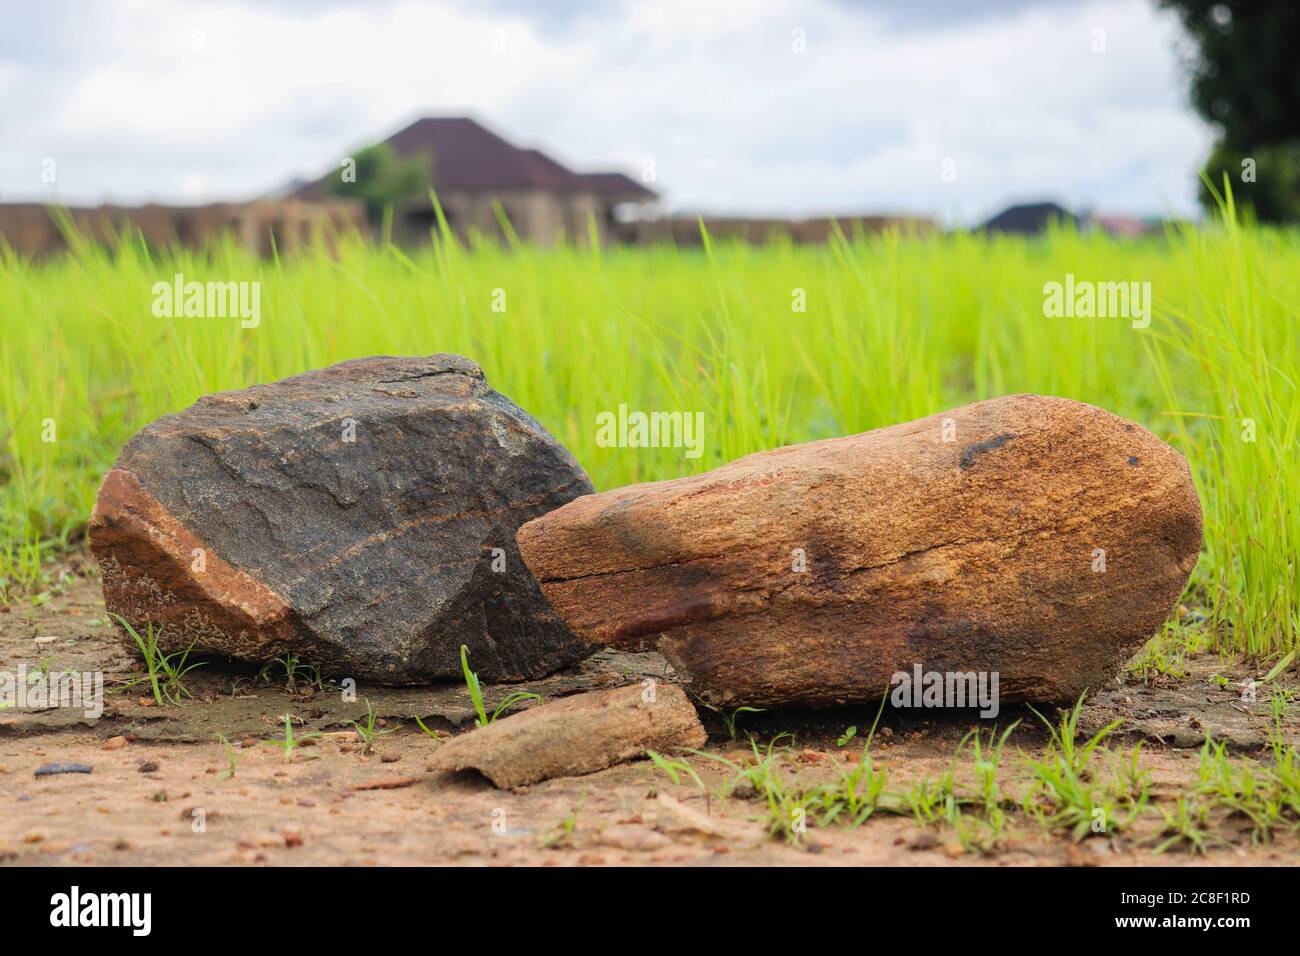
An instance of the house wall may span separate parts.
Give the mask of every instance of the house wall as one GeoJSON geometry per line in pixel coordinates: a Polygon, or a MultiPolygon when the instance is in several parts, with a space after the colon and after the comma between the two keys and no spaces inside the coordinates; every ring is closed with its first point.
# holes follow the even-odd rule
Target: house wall
{"type": "MultiPolygon", "coordinates": [[[[269,254],[273,244],[281,253],[290,253],[320,235],[327,240],[331,232],[364,227],[364,218],[358,206],[339,203],[320,204],[289,200],[187,207],[151,205],[139,207],[104,206],[66,209],[78,234],[90,241],[110,243],[130,229],[138,231],[148,243],[158,246],[177,245],[192,247],[220,240],[227,232],[257,255],[269,254]]],[[[68,247],[52,208],[39,204],[0,204],[0,235],[19,255],[48,256],[68,247]]]]}
{"type": "MultiPolygon", "coordinates": [[[[438,198],[453,231],[460,239],[467,239],[473,233],[496,239],[504,239],[494,206],[499,201],[515,232],[522,241],[545,247],[552,246],[563,240],[586,244],[588,235],[588,215],[594,215],[600,228],[604,226],[605,212],[599,197],[592,193],[555,193],[543,190],[518,190],[490,193],[450,191],[439,192],[438,198]]],[[[402,211],[400,236],[403,240],[414,243],[427,242],[434,220],[431,205],[416,200],[402,211]]]]}

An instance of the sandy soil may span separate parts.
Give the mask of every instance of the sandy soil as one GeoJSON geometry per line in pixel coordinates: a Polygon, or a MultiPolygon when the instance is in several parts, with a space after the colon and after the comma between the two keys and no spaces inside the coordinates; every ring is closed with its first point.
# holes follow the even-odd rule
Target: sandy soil
{"type": "MultiPolygon", "coordinates": [[[[1204,857],[1176,851],[1152,856],[1162,826],[1155,812],[1122,836],[1093,836],[1077,844],[1013,812],[1006,837],[991,855],[966,852],[949,829],[921,826],[908,817],[878,814],[856,829],[811,827],[796,846],[769,836],[759,803],[742,795],[707,800],[691,785],[675,785],[647,760],[584,777],[559,779],[516,791],[498,791],[476,774],[439,774],[426,766],[438,745],[413,720],[444,733],[466,732],[473,713],[463,687],[357,690],[384,718],[386,732],[368,754],[345,721],[365,714],[365,703],[343,701],[337,689],[257,683],[255,671],[211,664],[194,673],[195,699],[177,707],[145,706],[140,687],[112,696],[97,720],[68,709],[0,711],[0,862],[10,865],[371,865],[832,864],[991,865],[1294,864],[1300,845],[1292,834],[1257,848],[1236,820],[1216,820],[1214,845],[1204,857]],[[282,715],[291,714],[296,737],[315,734],[286,761],[282,715]],[[43,765],[75,762],[92,766],[92,772],[35,776],[43,765]]],[[[1268,706],[1240,702],[1238,692],[1209,680],[1216,672],[1237,680],[1253,669],[1210,656],[1193,662],[1190,677],[1158,687],[1116,682],[1086,705],[1081,723],[1093,728],[1123,716],[1130,739],[1146,738],[1143,765],[1151,769],[1156,801],[1165,805],[1197,777],[1198,747],[1209,732],[1247,758],[1263,746],[1268,706]]],[[[93,576],[73,577],[44,606],[0,612],[0,669],[102,670],[110,684],[133,676],[133,662],[108,624],[93,576]]],[[[857,750],[836,745],[847,724],[869,725],[871,714],[862,710],[752,715],[743,726],[765,740],[782,731],[797,735],[780,763],[783,779],[810,782],[835,777],[857,750]]],[[[889,774],[891,791],[945,770],[957,742],[976,723],[966,716],[918,717],[887,712],[874,752],[889,774]]],[[[548,697],[672,674],[659,656],[604,653],[574,669],[528,686],[548,697]]],[[[1015,794],[1026,779],[1023,765],[1047,740],[1032,714],[1007,711],[1002,723],[1025,716],[1004,760],[1004,789],[1015,794]]],[[[709,751],[742,761],[747,747],[730,739],[722,722],[708,714],[709,751]]],[[[720,764],[694,759],[707,782],[720,788],[728,773],[720,764]]],[[[517,687],[488,687],[491,702],[517,687]]]]}

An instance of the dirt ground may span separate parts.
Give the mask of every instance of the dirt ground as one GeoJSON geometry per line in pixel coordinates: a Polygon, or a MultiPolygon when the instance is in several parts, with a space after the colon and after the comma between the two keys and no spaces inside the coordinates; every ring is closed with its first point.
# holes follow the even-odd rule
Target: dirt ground
{"type": "MultiPolygon", "coordinates": [[[[414,720],[441,734],[472,728],[473,708],[463,685],[400,689],[359,687],[356,702],[346,702],[337,687],[286,686],[282,674],[258,681],[256,671],[211,662],[192,674],[193,699],[178,706],[154,707],[141,686],[106,695],[104,713],[95,719],[70,708],[0,710],[0,862],[9,865],[672,865],[798,864],[803,865],[1174,865],[1295,864],[1300,844],[1292,833],[1255,847],[1241,822],[1218,818],[1207,854],[1173,851],[1153,856],[1163,825],[1155,810],[1123,834],[1091,836],[1077,843],[1012,810],[1006,835],[991,854],[965,850],[949,828],[919,825],[911,817],[878,813],[858,828],[812,826],[795,845],[769,835],[763,806],[743,794],[708,799],[688,781],[677,785],[646,760],[583,777],[558,779],[513,791],[498,791],[479,775],[432,772],[427,765],[438,745],[414,720]],[[365,716],[368,701],[385,723],[369,754],[346,721],[365,716]],[[303,743],[287,761],[282,746],[286,713],[303,743]],[[35,775],[42,766],[88,764],[92,771],[35,775]]],[[[1112,744],[1121,751],[1144,739],[1142,766],[1150,769],[1154,805],[1168,806],[1196,780],[1200,746],[1208,733],[1246,760],[1263,751],[1270,720],[1266,694],[1247,704],[1230,681],[1262,676],[1252,666],[1210,654],[1189,661],[1189,676],[1149,688],[1129,678],[1106,688],[1085,705],[1079,723],[1086,734],[1119,717],[1126,723],[1112,744]]],[[[18,602],[0,614],[0,670],[103,671],[106,687],[139,675],[107,619],[92,568],[81,557],[43,605],[18,602]]],[[[836,777],[862,748],[837,742],[848,725],[869,726],[875,708],[744,715],[741,726],[764,743],[783,731],[796,736],[779,763],[783,779],[805,783],[836,777]]],[[[971,717],[886,711],[872,751],[894,790],[945,771],[961,738],[979,722],[971,717]]],[[[606,651],[565,672],[526,685],[546,698],[673,674],[659,655],[606,651]]],[[[1025,718],[1009,740],[1002,785],[1013,795],[1030,779],[1024,764],[1048,742],[1042,724],[1024,709],[1005,709],[998,723],[1025,718]]],[[[709,752],[743,762],[749,745],[731,739],[723,720],[705,712],[709,752]]],[[[713,790],[731,776],[722,764],[696,757],[692,762],[713,790]]],[[[484,688],[489,709],[517,685],[484,688]]],[[[1292,712],[1283,729],[1293,744],[1300,729],[1292,712]]]]}

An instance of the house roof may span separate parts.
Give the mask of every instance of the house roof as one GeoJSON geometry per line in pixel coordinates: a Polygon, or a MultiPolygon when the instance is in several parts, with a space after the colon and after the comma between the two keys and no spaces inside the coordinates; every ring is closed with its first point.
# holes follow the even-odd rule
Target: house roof
{"type": "MultiPolygon", "coordinates": [[[[432,117],[419,120],[384,140],[398,155],[406,158],[428,156],[431,166],[430,181],[436,190],[489,192],[496,190],[538,189],[565,192],[592,191],[613,197],[654,199],[657,195],[620,173],[577,174],[539,150],[518,148],[468,117],[432,117]]],[[[295,192],[298,199],[320,199],[326,195],[325,184],[332,172],[295,192]]]]}
{"type": "Polygon", "coordinates": [[[579,174],[580,179],[599,194],[614,197],[625,197],[631,199],[654,199],[658,195],[649,188],[620,172],[597,172],[593,173],[579,174]]]}
{"type": "Polygon", "coordinates": [[[1077,222],[1077,217],[1053,201],[1029,204],[1013,205],[987,221],[983,228],[988,231],[1028,234],[1037,234],[1045,231],[1051,221],[1056,220],[1071,222],[1077,222]]]}

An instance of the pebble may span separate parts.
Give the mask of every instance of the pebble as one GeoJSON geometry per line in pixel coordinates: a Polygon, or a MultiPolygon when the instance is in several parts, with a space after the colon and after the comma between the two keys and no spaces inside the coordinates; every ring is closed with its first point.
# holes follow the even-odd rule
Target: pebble
{"type": "Polygon", "coordinates": [[[87,774],[91,773],[93,768],[90,765],[78,763],[50,763],[39,767],[35,772],[35,776],[43,776],[70,773],[83,773],[87,774]]]}
{"type": "Polygon", "coordinates": [[[303,838],[300,832],[296,830],[285,830],[283,834],[284,840],[284,845],[288,848],[299,847],[303,845],[303,838]]]}
{"type": "Polygon", "coordinates": [[[253,747],[257,745],[257,739],[250,737],[245,737],[240,742],[241,748],[246,749],[253,747]]]}
{"type": "Polygon", "coordinates": [[[128,739],[124,736],[115,736],[105,741],[101,746],[101,750],[115,750],[123,748],[128,745],[128,739]]]}
{"type": "Polygon", "coordinates": [[[939,842],[936,834],[928,830],[924,830],[913,838],[910,844],[910,849],[915,850],[927,850],[935,848],[939,842]]]}
{"type": "Polygon", "coordinates": [[[606,828],[600,833],[599,842],[603,845],[611,848],[637,852],[657,850],[672,845],[672,840],[661,834],[643,826],[617,824],[606,828]]]}
{"type": "Polygon", "coordinates": [[[381,756],[381,761],[384,763],[394,763],[400,761],[401,758],[399,754],[386,753],[381,756]]]}
{"type": "Polygon", "coordinates": [[[154,761],[145,761],[140,764],[138,768],[138,772],[143,773],[151,773],[159,770],[159,764],[154,761]]]}

